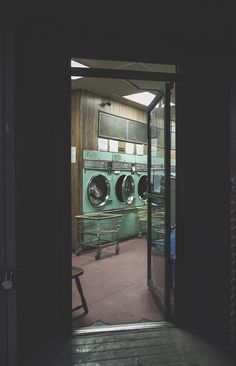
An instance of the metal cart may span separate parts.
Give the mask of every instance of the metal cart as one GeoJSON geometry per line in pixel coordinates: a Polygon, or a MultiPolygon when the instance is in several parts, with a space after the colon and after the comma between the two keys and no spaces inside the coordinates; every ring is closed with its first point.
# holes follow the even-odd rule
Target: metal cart
{"type": "Polygon", "coordinates": [[[144,235],[146,235],[147,231],[147,207],[146,205],[144,206],[140,206],[136,207],[139,221],[139,230],[138,237],[140,238],[144,235]]]}
{"type": "MultiPolygon", "coordinates": [[[[153,218],[152,227],[152,236],[154,236],[160,238],[160,235],[164,233],[164,214],[163,210],[158,212],[152,213],[152,220],[153,218]]],[[[138,237],[141,238],[142,236],[147,234],[147,230],[148,216],[147,206],[138,206],[137,209],[139,221],[139,232],[138,237]]]]}
{"type": "Polygon", "coordinates": [[[80,255],[85,248],[96,248],[96,252],[95,259],[100,259],[102,247],[107,246],[112,244],[116,244],[116,248],[115,250],[116,254],[119,254],[119,231],[121,222],[122,214],[106,213],[89,213],[87,214],[74,216],[77,220],[78,236],[80,247],[77,253],[80,255]]]}

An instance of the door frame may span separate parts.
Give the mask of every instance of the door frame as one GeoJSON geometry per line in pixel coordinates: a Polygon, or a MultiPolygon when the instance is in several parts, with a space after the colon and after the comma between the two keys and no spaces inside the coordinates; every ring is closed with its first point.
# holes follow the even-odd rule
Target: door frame
{"type": "MultiPolygon", "coordinates": [[[[0,90],[1,95],[0,100],[1,109],[0,126],[0,144],[1,148],[0,161],[0,223],[1,227],[0,254],[0,263],[1,283],[4,278],[4,274],[8,269],[12,270],[15,275],[16,265],[16,237],[15,208],[16,197],[15,184],[15,116],[14,112],[15,100],[15,48],[14,31],[10,29],[1,30],[0,39],[1,56],[0,59],[0,79],[1,81],[0,90]]],[[[2,365],[15,366],[19,358],[18,337],[17,298],[16,286],[13,275],[13,289],[5,291],[0,283],[0,316],[1,320],[0,343],[0,356],[4,359],[0,359],[2,365]]]]}
{"type": "MultiPolygon", "coordinates": [[[[71,76],[78,76],[98,78],[126,79],[135,80],[145,80],[165,82],[163,92],[164,93],[156,96],[146,109],[148,120],[150,111],[154,108],[163,94],[164,97],[168,94],[168,99],[170,103],[170,91],[174,82],[176,86],[181,77],[177,72],[177,66],[175,73],[148,72],[128,70],[106,69],[93,68],[71,67],[71,76]]],[[[147,252],[147,282],[154,297],[166,321],[169,321],[171,317],[170,312],[170,293],[165,290],[165,296],[166,310],[163,306],[156,295],[153,285],[150,280],[150,249],[148,243],[147,252]]],[[[170,195],[167,195],[167,213],[165,221],[165,227],[166,237],[169,237],[166,243],[165,250],[166,263],[165,270],[165,276],[166,288],[169,288],[171,279],[170,272],[171,267],[170,260],[167,255],[170,251],[170,226],[168,227],[167,221],[170,221],[170,195]]],[[[170,177],[170,106],[165,105],[164,107],[165,111],[165,120],[169,119],[168,129],[165,134],[165,170],[170,177]]],[[[165,191],[170,193],[170,178],[165,181],[165,191]]],[[[147,126],[148,130],[149,122],[151,121],[147,120],[147,126]]],[[[150,224],[148,221],[148,230],[150,230],[150,224]]],[[[150,161],[148,159],[148,165],[150,165],[150,161]]]]}

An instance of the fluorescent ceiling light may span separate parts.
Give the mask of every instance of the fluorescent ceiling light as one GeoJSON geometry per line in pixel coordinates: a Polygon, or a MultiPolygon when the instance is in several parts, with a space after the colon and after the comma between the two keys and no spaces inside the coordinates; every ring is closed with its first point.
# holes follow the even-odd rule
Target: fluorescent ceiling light
{"type": "MultiPolygon", "coordinates": [[[[155,97],[156,96],[152,93],[148,92],[140,92],[142,93],[137,93],[125,96],[122,96],[125,98],[133,101],[143,105],[147,106],[152,102],[155,97]]],[[[160,108],[164,107],[164,106],[163,102],[160,106],[160,101],[155,108],[160,108]]],[[[175,104],[172,102],[170,102],[170,106],[174,106],[175,104]]]]}
{"type": "MultiPolygon", "coordinates": [[[[89,67],[85,65],[80,63],[73,60],[71,60],[71,67],[78,67],[87,68],[89,67]]],[[[82,78],[82,76],[71,76],[71,80],[74,80],[82,78]]]]}
{"type": "Polygon", "coordinates": [[[148,106],[152,101],[155,97],[155,95],[149,92],[140,92],[142,93],[137,93],[125,96],[123,97],[125,98],[133,101],[143,105],[148,106]]]}

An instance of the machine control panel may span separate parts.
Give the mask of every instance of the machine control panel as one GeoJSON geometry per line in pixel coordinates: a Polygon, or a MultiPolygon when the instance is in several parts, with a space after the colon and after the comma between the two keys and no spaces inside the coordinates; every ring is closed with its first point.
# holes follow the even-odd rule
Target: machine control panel
{"type": "Polygon", "coordinates": [[[147,170],[147,164],[144,164],[136,163],[136,171],[140,172],[143,171],[141,172],[146,172],[147,170]]]}
{"type": "Polygon", "coordinates": [[[87,169],[107,170],[111,170],[111,166],[112,162],[108,161],[96,160],[84,160],[84,168],[87,169]]]}
{"type": "Polygon", "coordinates": [[[132,165],[131,163],[123,162],[113,161],[113,164],[112,169],[116,171],[125,171],[123,170],[131,171],[131,167],[132,165]]]}

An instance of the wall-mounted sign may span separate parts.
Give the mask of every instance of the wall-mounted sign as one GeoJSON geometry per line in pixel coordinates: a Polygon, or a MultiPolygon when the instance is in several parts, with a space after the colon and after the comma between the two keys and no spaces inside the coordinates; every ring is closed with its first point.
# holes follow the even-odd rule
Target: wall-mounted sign
{"type": "Polygon", "coordinates": [[[128,154],[134,154],[134,144],[132,143],[125,143],[125,153],[128,154]]]}
{"type": "Polygon", "coordinates": [[[118,152],[118,141],[114,140],[109,140],[109,151],[112,152],[118,152]]]}
{"type": "Polygon", "coordinates": [[[157,147],[155,146],[151,146],[151,156],[155,157],[156,155],[157,157],[157,147]]]}
{"type": "Polygon", "coordinates": [[[139,155],[144,155],[144,145],[136,144],[136,154],[139,155]]]}
{"type": "Polygon", "coordinates": [[[71,163],[76,163],[76,147],[72,146],[71,149],[71,163]]]}
{"type": "Polygon", "coordinates": [[[106,139],[98,138],[98,150],[101,151],[107,151],[108,149],[108,140],[106,139]]]}
{"type": "Polygon", "coordinates": [[[121,117],[100,111],[99,110],[98,127],[98,136],[102,138],[112,139],[115,140],[124,141],[142,144],[147,144],[147,125],[145,122],[141,122],[121,117]]]}

